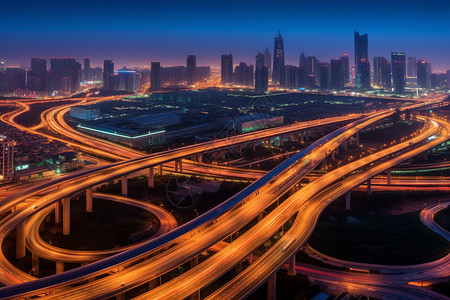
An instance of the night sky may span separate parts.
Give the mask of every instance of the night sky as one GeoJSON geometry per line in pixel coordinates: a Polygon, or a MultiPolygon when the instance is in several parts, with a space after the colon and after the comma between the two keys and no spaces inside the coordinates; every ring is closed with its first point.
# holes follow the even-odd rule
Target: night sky
{"type": "Polygon", "coordinates": [[[320,60],[328,61],[347,52],[353,57],[353,29],[369,35],[369,56],[372,61],[374,56],[390,56],[390,51],[405,51],[407,55],[432,61],[434,72],[450,69],[450,1],[440,0],[416,1],[397,0],[325,1],[250,1],[238,0],[224,1],[170,1],[104,0],[98,1],[30,0],[18,1],[6,0],[2,3],[0,23],[0,59],[5,59],[8,65],[17,65],[21,62],[29,63],[30,57],[74,56],[81,61],[84,56],[91,57],[93,65],[99,65],[105,59],[113,59],[118,67],[150,65],[150,61],[161,61],[163,66],[185,64],[187,54],[197,54],[197,65],[220,66],[220,54],[232,52],[235,64],[244,61],[254,64],[255,55],[267,47],[273,53],[273,39],[279,26],[285,43],[286,63],[297,65],[300,52],[304,51],[306,55],[316,55],[320,60]]]}

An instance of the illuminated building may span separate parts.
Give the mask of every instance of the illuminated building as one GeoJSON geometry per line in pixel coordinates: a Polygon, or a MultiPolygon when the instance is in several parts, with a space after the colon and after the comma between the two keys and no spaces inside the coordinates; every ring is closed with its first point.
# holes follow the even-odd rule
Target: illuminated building
{"type": "Polygon", "coordinates": [[[117,86],[113,89],[120,91],[124,91],[132,93],[139,91],[140,83],[140,74],[137,72],[133,70],[125,69],[125,68],[118,71],[116,77],[117,75],[117,86]]]}
{"type": "Polygon", "coordinates": [[[86,57],[84,59],[83,80],[86,81],[92,81],[90,62],[90,58],[86,57]]]}
{"type": "Polygon", "coordinates": [[[404,94],[405,85],[406,77],[406,54],[402,52],[393,52],[391,53],[392,85],[395,93],[400,94],[404,94]]]}
{"type": "Polygon", "coordinates": [[[368,34],[361,35],[355,31],[354,34],[355,58],[355,84],[356,88],[361,89],[370,89],[370,64],[368,56],[368,34]]]}
{"type": "Polygon", "coordinates": [[[151,76],[150,80],[151,86],[151,90],[159,90],[161,87],[160,65],[160,62],[151,62],[151,76]]]}
{"type": "Polygon", "coordinates": [[[239,85],[246,86],[253,86],[253,65],[248,65],[244,62],[242,62],[237,66],[236,67],[235,72],[236,78],[235,83],[239,85]]]}
{"type": "Polygon", "coordinates": [[[347,84],[349,84],[350,76],[349,58],[347,54],[345,53],[340,59],[342,63],[342,69],[344,86],[347,84]]]}
{"type": "Polygon", "coordinates": [[[425,60],[418,60],[417,63],[417,84],[419,88],[430,88],[431,86],[431,72],[430,67],[431,65],[425,60]]]}
{"type": "Polygon", "coordinates": [[[14,175],[14,141],[7,138],[6,136],[0,135],[0,149],[1,153],[0,170],[0,181],[8,181],[13,179],[14,175]]]}
{"type": "Polygon", "coordinates": [[[31,60],[31,71],[27,75],[27,86],[29,90],[36,91],[45,91],[48,89],[47,82],[48,84],[47,63],[45,58],[41,58],[33,57],[31,60]]]}
{"type": "Polygon", "coordinates": [[[51,68],[49,76],[49,88],[50,92],[74,93],[80,89],[80,83],[81,65],[72,57],[68,58],[51,58],[51,68]]]}
{"type": "Polygon", "coordinates": [[[187,59],[186,70],[186,74],[187,84],[188,86],[192,86],[196,84],[196,56],[194,55],[188,55],[187,59]]]}
{"type": "Polygon", "coordinates": [[[284,123],[284,116],[271,116],[265,115],[255,114],[253,115],[249,115],[236,118],[233,122],[233,127],[239,132],[243,133],[250,132],[262,129],[280,125],[284,123]]]}
{"type": "Polygon", "coordinates": [[[307,83],[308,81],[307,86],[311,88],[315,87],[316,84],[318,84],[319,76],[319,63],[318,59],[314,56],[307,56],[306,58],[307,66],[307,70],[306,70],[308,78],[307,83]]]}
{"type": "Polygon", "coordinates": [[[374,77],[374,85],[378,87],[389,88],[391,88],[391,77],[390,62],[384,57],[374,57],[374,63],[373,67],[374,77]]]}
{"type": "Polygon", "coordinates": [[[266,48],[264,54],[264,63],[267,68],[268,68],[269,76],[271,76],[272,72],[272,61],[270,52],[268,48],[266,48]]]}
{"type": "Polygon", "coordinates": [[[114,75],[114,63],[111,61],[113,60],[104,60],[103,73],[103,88],[106,89],[111,89],[109,81],[109,76],[114,75]]]}
{"type": "Polygon", "coordinates": [[[263,93],[268,91],[268,72],[269,74],[268,68],[265,63],[265,54],[259,53],[256,57],[255,81],[255,91],[258,93],[263,93]]]}
{"type": "Polygon", "coordinates": [[[229,85],[232,84],[233,80],[233,59],[232,54],[227,54],[229,55],[224,54],[221,58],[221,83],[225,85],[229,85]]]}
{"type": "Polygon", "coordinates": [[[13,68],[7,67],[6,70],[0,73],[0,91],[11,92],[18,90],[25,89],[26,83],[26,72],[24,69],[18,68],[13,68]]]}
{"type": "Polygon", "coordinates": [[[99,119],[101,117],[99,108],[93,108],[89,106],[72,106],[70,109],[70,117],[76,118],[81,120],[85,120],[87,121],[99,119]]]}
{"type": "Polygon", "coordinates": [[[284,67],[285,65],[284,50],[284,46],[283,39],[281,36],[279,29],[278,28],[278,33],[274,41],[274,52],[273,65],[272,82],[276,84],[280,84],[280,79],[281,71],[284,67]]]}
{"type": "Polygon", "coordinates": [[[330,88],[334,90],[340,90],[344,89],[344,84],[343,61],[340,59],[332,59],[330,65],[330,88]]]}

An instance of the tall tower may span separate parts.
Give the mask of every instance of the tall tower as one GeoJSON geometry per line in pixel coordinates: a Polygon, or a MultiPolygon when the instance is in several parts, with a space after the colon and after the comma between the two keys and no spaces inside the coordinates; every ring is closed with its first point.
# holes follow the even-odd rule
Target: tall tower
{"type": "Polygon", "coordinates": [[[274,41],[274,52],[273,67],[273,71],[272,82],[276,84],[280,84],[280,78],[281,70],[283,70],[285,65],[284,50],[284,46],[283,39],[281,36],[279,29],[278,28],[278,33],[274,41]]]}
{"type": "Polygon", "coordinates": [[[341,59],[332,59],[330,65],[330,88],[334,90],[340,90],[344,89],[344,84],[343,67],[343,63],[341,59]]]}
{"type": "Polygon", "coordinates": [[[103,75],[103,88],[106,89],[112,88],[110,85],[109,87],[108,78],[110,75],[114,75],[114,62],[113,64],[112,60],[104,60],[103,75]]]}
{"type": "Polygon", "coordinates": [[[368,34],[361,35],[355,31],[354,33],[355,55],[355,86],[360,89],[370,89],[370,65],[368,57],[368,34]]]}
{"type": "Polygon", "coordinates": [[[346,52],[340,59],[342,63],[342,67],[343,75],[344,86],[349,83],[350,75],[349,58],[346,52]]]}
{"type": "Polygon", "coordinates": [[[159,90],[161,86],[160,81],[160,62],[151,62],[151,76],[150,80],[151,86],[151,90],[159,90]]]}
{"type": "Polygon", "coordinates": [[[92,78],[91,74],[90,59],[89,57],[85,57],[84,59],[84,63],[83,76],[84,81],[90,81],[92,78]]]}
{"type": "Polygon", "coordinates": [[[272,72],[272,57],[268,48],[266,48],[264,54],[264,65],[268,68],[269,76],[271,76],[272,72]]]}
{"type": "Polygon", "coordinates": [[[196,83],[196,56],[194,55],[188,55],[187,60],[187,66],[186,70],[187,74],[187,85],[190,86],[195,85],[196,83]]]}
{"type": "Polygon", "coordinates": [[[227,54],[229,55],[224,54],[221,58],[221,82],[222,84],[227,85],[232,84],[233,80],[233,59],[232,54],[227,54]]]}
{"type": "Polygon", "coordinates": [[[33,78],[32,80],[29,80],[28,85],[31,90],[42,91],[47,90],[47,63],[45,58],[41,58],[33,57],[31,60],[31,74],[33,78]]]}
{"type": "Polygon", "coordinates": [[[14,175],[14,141],[6,138],[6,136],[0,135],[0,172],[0,181],[8,181],[13,179],[14,175]]]}
{"type": "Polygon", "coordinates": [[[266,66],[265,59],[265,55],[259,52],[256,58],[255,80],[255,91],[259,93],[267,92],[268,90],[268,67],[266,66]]]}
{"type": "Polygon", "coordinates": [[[392,52],[391,55],[392,81],[392,85],[395,93],[400,94],[404,94],[404,90],[406,81],[406,54],[403,52],[392,52]]]}

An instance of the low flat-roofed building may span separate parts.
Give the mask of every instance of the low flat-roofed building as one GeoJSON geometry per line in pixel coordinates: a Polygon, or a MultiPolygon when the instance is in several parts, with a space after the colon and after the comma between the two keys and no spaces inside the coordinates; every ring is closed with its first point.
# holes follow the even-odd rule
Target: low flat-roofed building
{"type": "Polygon", "coordinates": [[[70,108],[70,117],[77,118],[77,119],[89,121],[98,119],[101,117],[100,110],[99,108],[95,108],[88,106],[74,106],[70,108]]]}
{"type": "Polygon", "coordinates": [[[275,126],[282,125],[284,122],[284,116],[272,116],[257,114],[252,115],[242,116],[233,120],[233,127],[240,132],[244,133],[258,130],[275,126]]]}
{"type": "Polygon", "coordinates": [[[62,173],[82,168],[84,164],[84,162],[76,152],[69,151],[52,156],[43,160],[44,166],[51,170],[55,170],[56,173],[62,173]]]}

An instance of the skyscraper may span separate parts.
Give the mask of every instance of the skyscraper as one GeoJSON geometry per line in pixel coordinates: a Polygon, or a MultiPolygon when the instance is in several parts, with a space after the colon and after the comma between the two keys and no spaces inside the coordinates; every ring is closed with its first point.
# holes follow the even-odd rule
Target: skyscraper
{"type": "Polygon", "coordinates": [[[187,60],[186,69],[187,85],[190,86],[195,85],[196,83],[196,56],[194,55],[188,55],[187,60]]]}
{"type": "Polygon", "coordinates": [[[71,58],[51,58],[51,65],[49,82],[50,90],[53,91],[60,91],[66,93],[73,93],[79,90],[80,86],[81,65],[72,56],[71,58]]]}
{"type": "Polygon", "coordinates": [[[391,88],[391,77],[390,62],[384,57],[374,57],[374,64],[373,68],[374,76],[374,85],[378,87],[389,88],[391,88]]]}
{"type": "Polygon", "coordinates": [[[264,63],[267,68],[268,68],[269,76],[270,77],[272,73],[272,57],[268,48],[266,48],[264,54],[264,63]]]}
{"type": "Polygon", "coordinates": [[[318,58],[317,60],[315,56],[307,56],[306,58],[307,64],[307,68],[306,72],[309,79],[308,81],[310,81],[308,85],[309,87],[313,87],[315,85],[319,83],[319,63],[318,58]],[[311,83],[312,85],[312,86],[310,85],[311,83]]]}
{"type": "Polygon", "coordinates": [[[406,65],[406,67],[407,75],[406,73],[407,78],[417,78],[417,61],[415,57],[408,57],[406,65]]]}
{"type": "Polygon", "coordinates": [[[343,90],[344,88],[344,84],[343,61],[340,59],[333,59],[331,60],[330,69],[331,79],[330,84],[330,88],[334,90],[343,90]]]}
{"type": "Polygon", "coordinates": [[[259,93],[263,93],[268,91],[268,68],[266,65],[265,58],[265,54],[259,53],[256,57],[255,81],[255,91],[259,93]]]}
{"type": "Polygon", "coordinates": [[[400,94],[404,94],[404,90],[406,81],[406,54],[403,52],[392,52],[391,54],[392,82],[393,88],[395,93],[400,94]]]}
{"type": "Polygon", "coordinates": [[[0,181],[8,181],[13,179],[14,175],[14,141],[5,137],[7,136],[0,135],[0,181]]]}
{"type": "Polygon", "coordinates": [[[90,63],[90,59],[89,57],[85,57],[84,60],[84,68],[83,72],[84,76],[83,77],[84,81],[90,81],[92,80],[90,63]]]}
{"type": "Polygon", "coordinates": [[[111,61],[113,60],[104,60],[103,75],[103,88],[106,89],[112,89],[113,87],[109,85],[108,79],[110,75],[114,75],[114,63],[111,61]]]}
{"type": "Polygon", "coordinates": [[[240,85],[247,86],[253,86],[254,82],[253,81],[253,65],[248,65],[244,62],[241,62],[236,68],[236,81],[235,83],[240,85]]]}
{"type": "Polygon", "coordinates": [[[274,41],[274,50],[273,69],[272,82],[276,84],[280,84],[280,78],[281,70],[284,68],[285,64],[284,52],[284,48],[283,37],[282,39],[279,29],[274,41]]]}
{"type": "Polygon", "coordinates": [[[307,60],[303,52],[302,51],[299,59],[299,67],[304,68],[306,69],[307,67],[307,60]]]}
{"type": "Polygon", "coordinates": [[[344,85],[349,83],[350,77],[350,73],[349,58],[346,52],[342,57],[341,55],[342,69],[344,85]]]}
{"type": "Polygon", "coordinates": [[[232,84],[233,80],[233,59],[232,54],[227,54],[229,55],[224,54],[221,58],[221,83],[225,85],[229,85],[232,84]]]}
{"type": "Polygon", "coordinates": [[[160,62],[151,62],[151,76],[150,80],[151,86],[151,90],[159,90],[161,86],[160,67],[160,62]]]}
{"type": "Polygon", "coordinates": [[[417,83],[418,87],[423,88],[430,88],[431,86],[431,63],[426,61],[427,60],[418,60],[417,63],[417,83]]]}
{"type": "Polygon", "coordinates": [[[368,57],[368,34],[361,35],[355,31],[354,33],[355,55],[355,86],[359,89],[370,89],[370,65],[368,57]]]}
{"type": "Polygon", "coordinates": [[[31,60],[31,72],[29,72],[27,79],[27,83],[28,89],[35,91],[45,91],[48,89],[47,84],[47,78],[48,80],[47,71],[47,63],[45,58],[41,58],[33,57],[31,60]]]}
{"type": "Polygon", "coordinates": [[[330,79],[330,69],[329,64],[325,62],[321,62],[319,65],[320,86],[321,91],[322,90],[326,90],[330,88],[330,83],[329,85],[330,79]]]}

